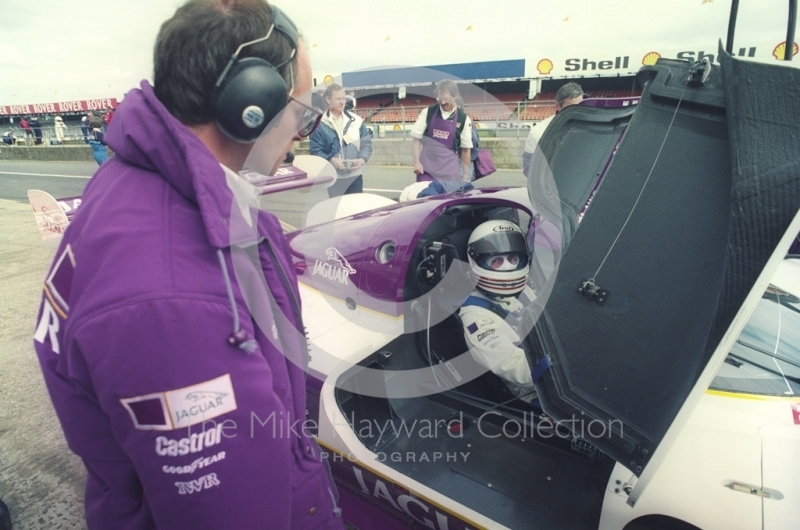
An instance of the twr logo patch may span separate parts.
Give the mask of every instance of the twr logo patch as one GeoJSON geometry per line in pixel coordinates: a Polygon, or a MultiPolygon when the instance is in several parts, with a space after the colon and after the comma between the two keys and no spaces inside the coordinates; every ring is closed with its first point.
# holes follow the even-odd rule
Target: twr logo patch
{"type": "Polygon", "coordinates": [[[185,494],[192,494],[199,491],[220,485],[220,481],[217,477],[216,473],[210,473],[199,478],[188,482],[175,482],[175,485],[178,489],[178,493],[182,495],[185,494]]]}
{"type": "Polygon", "coordinates": [[[195,385],[175,390],[122,399],[120,401],[130,415],[136,429],[145,430],[172,430],[191,426],[236,410],[237,406],[233,389],[229,374],[195,385]]]}

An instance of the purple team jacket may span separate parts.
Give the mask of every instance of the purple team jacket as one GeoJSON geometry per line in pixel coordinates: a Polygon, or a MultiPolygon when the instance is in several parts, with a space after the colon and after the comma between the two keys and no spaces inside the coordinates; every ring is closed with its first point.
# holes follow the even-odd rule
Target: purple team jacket
{"type": "Polygon", "coordinates": [[[249,247],[256,263],[255,272],[233,266],[231,244],[247,245],[231,236],[232,215],[233,197],[221,165],[196,136],[166,111],[145,81],[140,89],[127,94],[108,130],[105,140],[116,154],[98,170],[86,188],[81,208],[66,232],[47,277],[34,342],[48,388],[70,449],[82,458],[87,470],[85,505],[88,527],[98,529],[342,529],[343,525],[336,502],[336,493],[314,440],[302,432],[306,408],[303,363],[307,353],[300,317],[296,279],[279,223],[273,215],[258,211],[250,220],[263,239],[249,247]],[[275,298],[261,305],[274,313],[266,330],[255,324],[240,287],[259,293],[259,284],[275,298]],[[234,344],[230,342],[235,327],[241,329],[234,344]]]}

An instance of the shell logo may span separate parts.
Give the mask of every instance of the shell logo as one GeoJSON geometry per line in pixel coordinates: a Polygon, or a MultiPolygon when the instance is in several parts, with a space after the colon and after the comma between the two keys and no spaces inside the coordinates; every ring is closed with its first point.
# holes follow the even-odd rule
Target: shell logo
{"type": "Polygon", "coordinates": [[[481,127],[480,123],[479,123],[475,121],[473,121],[473,124],[476,129],[480,129],[481,127]]]}
{"type": "Polygon", "coordinates": [[[334,84],[334,77],[331,75],[326,75],[323,80],[323,84],[324,83],[326,87],[331,85],[334,84]]]}
{"type": "MultiPolygon", "coordinates": [[[[786,45],[785,41],[777,45],[774,49],[772,53],[773,57],[778,60],[784,60],[786,45]]],[[[792,56],[797,55],[799,50],[797,41],[795,42],[793,47],[792,56]]]]}
{"type": "Polygon", "coordinates": [[[543,59],[538,62],[536,67],[538,72],[543,75],[551,74],[553,68],[553,64],[551,60],[547,59],[543,59]]]}
{"type": "Polygon", "coordinates": [[[661,57],[660,53],[652,51],[643,56],[642,65],[648,66],[655,65],[657,61],[661,57]]]}
{"type": "Polygon", "coordinates": [[[397,124],[396,123],[393,127],[394,132],[395,131],[399,131],[401,130],[401,126],[397,124]]]}

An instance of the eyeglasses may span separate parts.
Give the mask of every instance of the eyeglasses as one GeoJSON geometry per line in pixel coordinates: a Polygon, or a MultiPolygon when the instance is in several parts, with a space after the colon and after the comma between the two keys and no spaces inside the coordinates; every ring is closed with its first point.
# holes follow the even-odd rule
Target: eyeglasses
{"type": "Polygon", "coordinates": [[[301,107],[301,111],[298,114],[298,121],[300,127],[297,133],[300,137],[305,138],[311,135],[316,130],[320,123],[324,113],[321,109],[307,105],[292,97],[289,97],[289,101],[296,103],[301,107]]]}
{"type": "Polygon", "coordinates": [[[484,268],[497,271],[510,271],[524,268],[527,263],[527,256],[513,253],[490,256],[482,262],[484,268]]]}
{"type": "Polygon", "coordinates": [[[299,33],[295,25],[280,9],[272,5],[272,18],[273,22],[265,36],[242,44],[236,50],[217,81],[216,86],[220,87],[230,69],[235,63],[242,50],[247,47],[269,39],[274,31],[281,33],[292,46],[292,52],[285,60],[273,66],[278,70],[288,64],[290,69],[290,85],[287,96],[287,103],[295,101],[302,109],[298,116],[300,128],[297,134],[302,137],[309,137],[319,125],[323,114],[322,110],[305,104],[290,96],[294,91],[294,74],[291,62],[295,57],[297,52],[297,43],[299,39],[299,33]]]}

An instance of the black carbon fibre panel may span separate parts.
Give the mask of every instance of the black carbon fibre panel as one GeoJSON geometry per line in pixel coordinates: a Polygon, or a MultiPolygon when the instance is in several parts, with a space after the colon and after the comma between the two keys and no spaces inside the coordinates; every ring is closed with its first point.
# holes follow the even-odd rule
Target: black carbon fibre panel
{"type": "MultiPolygon", "coordinates": [[[[385,464],[508,527],[521,530],[584,529],[597,528],[605,486],[614,462],[605,456],[592,463],[587,460],[554,451],[531,440],[488,438],[484,434],[494,436],[497,431],[484,422],[481,435],[476,424],[459,439],[444,434],[434,438],[419,436],[402,436],[383,449],[385,455],[396,453],[405,456],[395,463],[388,456],[385,464]],[[457,455],[458,471],[452,469],[453,462],[444,460],[420,462],[420,456],[427,453],[429,461],[434,451],[457,455]],[[475,479],[481,477],[493,477],[492,485],[475,479]],[[524,484],[525,476],[530,476],[530,485],[524,484]],[[517,473],[507,472],[512,464],[517,473]],[[414,455],[414,461],[406,458],[409,454],[414,455]],[[461,457],[465,453],[471,453],[465,460],[461,457]],[[482,453],[476,459],[474,451],[482,453]]],[[[398,415],[409,420],[424,418],[446,418],[457,411],[425,399],[414,399],[398,405],[398,415]]]]}
{"type": "Polygon", "coordinates": [[[538,504],[550,489],[559,475],[562,457],[557,451],[523,439],[503,437],[501,428],[484,428],[482,433],[475,429],[463,443],[460,452],[469,453],[469,461],[457,461],[451,465],[451,469],[468,477],[482,485],[499,491],[507,496],[522,502],[533,505],[538,504]]]}
{"type": "Polygon", "coordinates": [[[665,60],[643,73],[652,75],[613,162],[581,224],[565,252],[542,317],[527,342],[536,361],[549,354],[553,365],[540,382],[539,395],[545,410],[561,420],[587,415],[615,428],[612,436],[591,441],[639,475],[657,447],[794,214],[800,207],[800,136],[794,133],[800,114],[799,98],[787,98],[777,90],[800,86],[800,71],[724,59],[722,68],[728,69],[723,83],[720,67],[715,66],[705,88],[684,87],[689,63],[665,60]],[[590,278],[609,294],[598,304],[578,292],[583,280],[590,278]]]}

